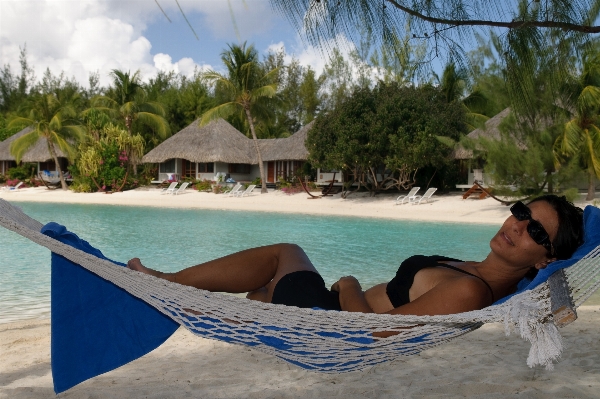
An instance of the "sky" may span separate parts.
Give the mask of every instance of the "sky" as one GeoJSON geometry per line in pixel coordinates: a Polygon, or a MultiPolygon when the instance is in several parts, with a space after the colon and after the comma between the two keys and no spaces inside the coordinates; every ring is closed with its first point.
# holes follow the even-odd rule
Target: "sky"
{"type": "Polygon", "coordinates": [[[175,0],[157,0],[167,17],[154,0],[0,0],[0,66],[9,65],[13,73],[20,74],[19,55],[21,49],[26,47],[28,61],[39,80],[48,67],[55,76],[64,71],[67,77],[73,77],[86,88],[90,73],[99,72],[100,85],[107,86],[110,82],[110,70],[117,69],[133,72],[139,70],[145,82],[159,71],[173,71],[191,77],[195,68],[222,70],[220,54],[230,44],[252,43],[262,55],[283,47],[288,55],[294,55],[304,65],[309,65],[319,73],[327,61],[326,55],[301,40],[298,34],[284,17],[272,8],[267,0],[178,0],[197,37],[187,24],[175,0]]]}

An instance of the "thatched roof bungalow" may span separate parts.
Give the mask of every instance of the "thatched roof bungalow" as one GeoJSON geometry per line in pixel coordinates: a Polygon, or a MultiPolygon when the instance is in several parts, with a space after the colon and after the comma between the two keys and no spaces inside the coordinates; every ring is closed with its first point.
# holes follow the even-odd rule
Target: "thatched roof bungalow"
{"type": "MultiPolygon", "coordinates": [[[[485,128],[483,129],[479,128],[474,130],[466,136],[471,139],[488,138],[486,139],[500,140],[501,135],[499,127],[501,123],[510,113],[510,108],[507,108],[485,122],[485,128]]],[[[472,159],[474,156],[472,150],[459,146],[456,150],[455,148],[453,155],[455,159],[472,159]]]]}
{"type": "MultiPolygon", "coordinates": [[[[189,178],[213,180],[217,176],[228,176],[237,181],[245,181],[252,180],[260,175],[257,156],[253,140],[248,138],[223,119],[219,119],[201,127],[197,120],[168,139],[146,154],[142,159],[142,163],[159,163],[157,180],[162,182],[172,177],[179,178],[185,177],[189,178]]],[[[267,182],[274,183],[280,178],[293,173],[307,159],[308,153],[304,145],[307,133],[312,125],[311,123],[292,136],[281,139],[264,139],[259,141],[263,162],[267,171],[267,182]]]]}
{"type": "MultiPolygon", "coordinates": [[[[21,160],[22,162],[38,164],[38,171],[43,170],[56,170],[56,166],[49,152],[46,139],[41,138],[23,155],[21,160]]],[[[10,147],[13,141],[32,131],[32,127],[28,127],[8,138],[0,143],[0,173],[5,174],[8,170],[16,165],[15,157],[10,153],[10,147]]],[[[56,148],[57,154],[61,167],[66,168],[67,160],[67,156],[58,148],[56,148]]]]}

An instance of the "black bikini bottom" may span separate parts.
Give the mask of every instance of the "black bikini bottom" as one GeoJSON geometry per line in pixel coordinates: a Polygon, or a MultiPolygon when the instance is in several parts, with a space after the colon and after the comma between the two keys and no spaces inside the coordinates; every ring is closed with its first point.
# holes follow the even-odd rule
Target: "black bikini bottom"
{"type": "Polygon", "coordinates": [[[283,276],[276,285],[273,294],[272,303],[277,304],[281,304],[303,308],[314,308],[316,307],[327,310],[341,310],[338,292],[328,290],[323,279],[318,273],[310,271],[296,271],[283,276]]]}

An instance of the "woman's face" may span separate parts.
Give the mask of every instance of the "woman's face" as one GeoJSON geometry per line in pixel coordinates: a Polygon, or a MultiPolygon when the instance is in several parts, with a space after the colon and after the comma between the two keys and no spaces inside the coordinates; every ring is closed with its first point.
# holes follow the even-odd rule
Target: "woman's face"
{"type": "MultiPolygon", "coordinates": [[[[491,240],[490,245],[493,253],[517,267],[529,267],[534,266],[539,269],[545,267],[549,260],[548,251],[545,247],[536,243],[527,232],[528,220],[519,221],[515,216],[511,215],[504,223],[498,232],[491,240]]],[[[531,212],[531,218],[541,223],[544,228],[549,235],[551,243],[556,237],[559,223],[557,213],[551,205],[545,201],[541,200],[528,205],[531,212]]]]}

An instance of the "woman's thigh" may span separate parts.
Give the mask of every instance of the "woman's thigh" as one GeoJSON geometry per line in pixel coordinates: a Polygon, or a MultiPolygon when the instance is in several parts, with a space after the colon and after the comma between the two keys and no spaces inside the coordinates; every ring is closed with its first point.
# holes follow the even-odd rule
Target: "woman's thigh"
{"type": "Polygon", "coordinates": [[[280,247],[278,253],[278,265],[277,270],[273,278],[265,287],[248,294],[249,299],[253,299],[262,300],[266,302],[271,302],[271,301],[275,287],[282,277],[290,273],[298,271],[309,271],[319,273],[316,269],[302,248],[295,244],[278,244],[280,247]]]}

